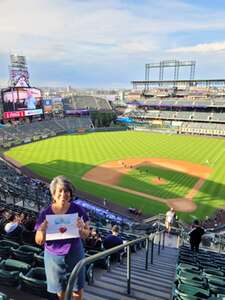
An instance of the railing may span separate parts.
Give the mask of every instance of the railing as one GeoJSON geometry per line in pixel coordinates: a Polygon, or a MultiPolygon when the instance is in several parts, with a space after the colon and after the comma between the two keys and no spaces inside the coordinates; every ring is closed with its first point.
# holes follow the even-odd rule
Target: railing
{"type": "MultiPolygon", "coordinates": [[[[213,234],[216,234],[206,230],[202,240],[202,247],[209,250],[216,251],[219,253],[224,252],[225,250],[225,237],[224,232],[220,233],[217,233],[214,237],[213,234]],[[211,237],[207,243],[207,240],[204,241],[204,238],[208,238],[206,237],[210,238],[211,237]]],[[[190,239],[189,233],[187,229],[183,227],[180,227],[180,232],[178,236],[178,249],[180,245],[189,244],[189,237],[190,239]]]]}
{"type": "MultiPolygon", "coordinates": [[[[165,214],[159,214],[152,217],[148,218],[144,220],[143,219],[143,223],[147,224],[151,224],[155,223],[155,229],[156,227],[158,231],[166,228],[165,225],[165,214]]],[[[177,236],[181,236],[182,231],[189,230],[186,228],[188,228],[186,224],[181,220],[176,219],[173,226],[172,227],[173,232],[176,232],[177,236]]]]}
{"type": "Polygon", "coordinates": [[[129,295],[131,291],[131,246],[135,245],[141,242],[145,241],[145,249],[146,253],[145,258],[145,270],[148,270],[148,266],[149,248],[151,241],[151,264],[153,264],[153,260],[154,240],[156,235],[159,234],[158,243],[158,255],[160,254],[161,242],[162,244],[162,249],[164,248],[165,240],[165,231],[163,230],[155,233],[150,236],[145,236],[123,244],[124,245],[117,246],[111,249],[107,250],[101,252],[86,258],[84,258],[77,263],[72,272],[69,279],[66,290],[65,300],[70,300],[73,288],[74,283],[79,273],[85,266],[105,257],[118,252],[126,248],[127,260],[127,294],[129,295]]]}
{"type": "MultiPolygon", "coordinates": [[[[212,228],[208,230],[206,228],[202,243],[203,248],[205,248],[209,250],[217,251],[218,253],[225,252],[225,231],[223,227],[221,225],[221,232],[213,231],[212,232],[212,228]],[[204,237],[209,237],[213,235],[214,233],[216,235],[212,239],[208,241],[210,242],[204,241],[204,237]]],[[[190,227],[181,220],[177,220],[176,223],[176,227],[173,226],[172,229],[176,230],[177,236],[177,247],[178,249],[181,245],[188,244],[189,244],[189,235],[190,227]]],[[[157,215],[152,217],[145,220],[143,221],[146,223],[151,223],[155,222],[157,227],[158,227],[158,230],[163,227],[165,227],[164,222],[165,218],[165,214],[159,214],[157,215]]],[[[160,248],[159,246],[158,252],[160,253],[160,248]]]]}

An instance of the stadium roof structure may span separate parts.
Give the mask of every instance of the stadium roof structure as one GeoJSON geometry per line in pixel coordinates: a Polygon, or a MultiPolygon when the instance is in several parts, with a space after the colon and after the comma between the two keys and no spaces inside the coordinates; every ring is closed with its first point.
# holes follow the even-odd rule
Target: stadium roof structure
{"type": "Polygon", "coordinates": [[[199,86],[203,87],[220,86],[224,86],[225,88],[225,79],[197,79],[193,80],[135,80],[130,82],[133,84],[133,88],[135,89],[139,86],[143,86],[145,89],[149,89],[151,87],[176,87],[183,86],[190,87],[194,86],[199,87],[199,86]]]}

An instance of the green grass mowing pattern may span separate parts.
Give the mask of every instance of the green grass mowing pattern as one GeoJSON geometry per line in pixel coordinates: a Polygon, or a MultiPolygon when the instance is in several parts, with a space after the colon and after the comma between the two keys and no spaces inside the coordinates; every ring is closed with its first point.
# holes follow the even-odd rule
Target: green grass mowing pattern
{"type": "Polygon", "coordinates": [[[122,187],[129,188],[129,189],[141,192],[151,195],[156,196],[167,199],[171,198],[175,198],[184,197],[193,186],[197,182],[199,178],[195,177],[189,175],[164,168],[161,168],[153,166],[146,166],[144,167],[140,167],[136,169],[131,170],[128,174],[122,176],[118,185],[122,187]],[[159,177],[162,179],[166,180],[166,184],[162,185],[157,185],[152,182],[152,180],[159,177]]]}
{"type": "Polygon", "coordinates": [[[62,174],[70,178],[75,185],[80,189],[111,200],[125,206],[134,206],[141,209],[147,213],[152,214],[166,211],[167,207],[160,203],[102,186],[81,180],[82,175],[95,166],[108,161],[132,158],[160,157],[164,158],[182,160],[200,164],[207,165],[207,160],[214,170],[203,186],[201,190],[194,199],[198,207],[195,212],[188,214],[180,213],[181,217],[187,221],[191,221],[193,217],[203,218],[207,215],[210,216],[216,208],[225,206],[225,146],[225,140],[205,137],[173,135],[166,135],[153,133],[139,132],[103,132],[80,135],[69,135],[61,136],[13,148],[6,152],[6,154],[22,163],[33,171],[50,179],[54,176],[62,174]]]}

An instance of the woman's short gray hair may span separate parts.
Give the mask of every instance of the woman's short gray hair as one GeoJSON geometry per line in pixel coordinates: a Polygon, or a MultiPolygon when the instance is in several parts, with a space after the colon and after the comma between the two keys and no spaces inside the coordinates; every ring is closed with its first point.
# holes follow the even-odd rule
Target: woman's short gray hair
{"type": "Polygon", "coordinates": [[[53,179],[50,184],[50,191],[52,196],[54,196],[57,186],[59,186],[65,189],[65,190],[70,192],[71,196],[72,199],[75,193],[75,188],[69,180],[65,177],[60,175],[54,178],[53,179]]]}

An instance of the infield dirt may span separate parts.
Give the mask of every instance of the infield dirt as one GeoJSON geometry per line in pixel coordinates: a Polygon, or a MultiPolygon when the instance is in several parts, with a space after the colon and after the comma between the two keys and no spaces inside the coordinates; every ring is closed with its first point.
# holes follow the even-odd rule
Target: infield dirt
{"type": "MultiPolygon", "coordinates": [[[[121,160],[108,162],[101,165],[95,167],[86,173],[82,178],[84,180],[111,187],[122,191],[141,196],[146,198],[164,203],[170,207],[172,207],[177,211],[188,212],[192,212],[197,208],[195,202],[194,204],[193,199],[203,185],[208,176],[212,173],[213,169],[208,167],[197,164],[191,163],[192,162],[174,160],[159,158],[139,158],[137,159],[133,158],[131,159],[121,160]],[[140,192],[130,189],[121,187],[117,185],[120,179],[123,175],[128,173],[134,168],[148,165],[157,166],[161,168],[165,168],[184,173],[189,175],[199,177],[199,179],[195,185],[188,192],[184,198],[180,198],[166,199],[144,193],[140,192]]],[[[166,184],[166,182],[163,183],[163,179],[161,179],[154,183],[157,184],[166,184]],[[158,181],[162,180],[161,182],[158,181]]]]}

